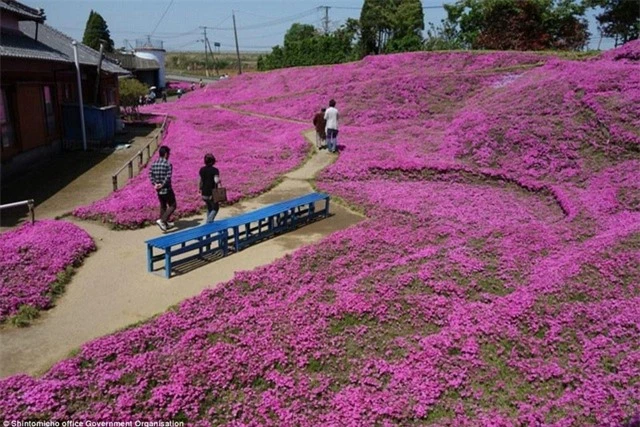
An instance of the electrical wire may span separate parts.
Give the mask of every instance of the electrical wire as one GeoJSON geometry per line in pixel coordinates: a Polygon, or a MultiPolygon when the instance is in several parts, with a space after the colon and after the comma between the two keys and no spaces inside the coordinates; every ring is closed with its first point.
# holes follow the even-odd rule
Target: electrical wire
{"type": "Polygon", "coordinates": [[[166,15],[172,5],[174,1],[175,0],[171,0],[169,4],[160,18],[154,28],[152,32],[151,31],[151,36],[153,36],[156,30],[166,15]]]}
{"type": "MultiPolygon", "coordinates": [[[[311,15],[317,12],[318,8],[317,7],[297,14],[276,19],[271,21],[243,26],[238,26],[236,30],[247,30],[260,29],[285,23],[297,20],[311,15]]],[[[232,27],[221,27],[218,26],[214,27],[206,27],[210,29],[222,31],[232,31],[235,29],[232,27]]]]}

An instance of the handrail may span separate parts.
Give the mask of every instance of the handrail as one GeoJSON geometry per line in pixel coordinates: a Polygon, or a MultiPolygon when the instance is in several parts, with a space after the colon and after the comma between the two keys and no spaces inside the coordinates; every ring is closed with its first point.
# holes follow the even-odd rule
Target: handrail
{"type": "Polygon", "coordinates": [[[26,200],[7,204],[1,205],[0,206],[0,210],[7,209],[15,207],[24,206],[28,206],[30,214],[31,214],[31,219],[32,225],[35,221],[35,214],[34,205],[35,203],[33,199],[28,199],[30,200],[26,200]]]}
{"type": "Polygon", "coordinates": [[[147,155],[147,161],[149,161],[151,157],[151,152],[150,145],[154,142],[156,142],[156,149],[160,144],[160,140],[163,136],[166,131],[168,118],[168,114],[165,114],[160,130],[155,137],[150,141],[143,147],[128,161],[112,175],[112,179],[113,191],[116,191],[118,188],[118,182],[117,178],[120,173],[128,166],[128,175],[129,179],[133,178],[133,164],[134,160],[138,159],[138,166],[140,167],[143,163],[143,154],[146,149],[147,155]]]}

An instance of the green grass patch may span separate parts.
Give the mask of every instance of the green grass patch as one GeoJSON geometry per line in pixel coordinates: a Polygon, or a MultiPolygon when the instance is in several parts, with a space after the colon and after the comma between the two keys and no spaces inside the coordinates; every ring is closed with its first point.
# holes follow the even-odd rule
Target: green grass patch
{"type": "Polygon", "coordinates": [[[13,316],[8,319],[9,323],[17,327],[26,327],[30,325],[32,321],[39,317],[40,313],[38,309],[30,305],[25,304],[20,306],[17,313],[13,316]]]}

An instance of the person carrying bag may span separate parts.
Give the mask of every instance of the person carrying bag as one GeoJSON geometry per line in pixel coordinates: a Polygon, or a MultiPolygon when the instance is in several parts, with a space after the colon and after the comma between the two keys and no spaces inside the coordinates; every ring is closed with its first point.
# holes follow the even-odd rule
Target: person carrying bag
{"type": "Polygon", "coordinates": [[[205,223],[209,223],[213,222],[219,210],[219,203],[227,201],[225,188],[220,187],[220,176],[219,171],[215,166],[216,160],[212,153],[207,153],[204,158],[205,166],[201,168],[199,172],[200,178],[199,186],[202,198],[205,203],[207,210],[207,214],[205,223]]]}

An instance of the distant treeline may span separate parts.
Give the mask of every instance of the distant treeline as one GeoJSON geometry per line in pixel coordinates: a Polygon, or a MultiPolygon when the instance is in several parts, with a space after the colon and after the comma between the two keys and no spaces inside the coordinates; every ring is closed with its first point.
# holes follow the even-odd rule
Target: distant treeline
{"type": "Polygon", "coordinates": [[[324,32],[311,25],[294,23],[285,35],[283,45],[273,47],[272,52],[258,58],[257,66],[260,71],[287,67],[341,63],[360,59],[366,55],[424,50],[476,49],[499,50],[549,50],[576,51],[584,49],[589,39],[588,24],[584,14],[588,8],[600,7],[599,13],[596,17],[601,35],[614,38],[616,46],[638,38],[640,30],[640,11],[637,0],[460,0],[444,6],[448,16],[438,26],[430,24],[424,39],[422,35],[425,26],[421,0],[365,0],[358,20],[349,18],[346,23],[335,31],[324,32]]]}

